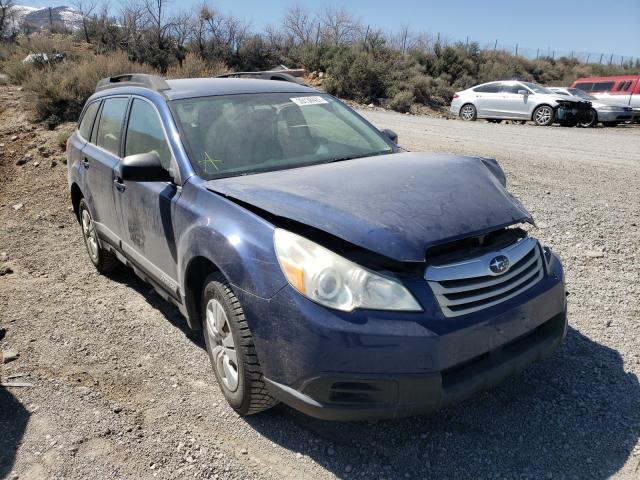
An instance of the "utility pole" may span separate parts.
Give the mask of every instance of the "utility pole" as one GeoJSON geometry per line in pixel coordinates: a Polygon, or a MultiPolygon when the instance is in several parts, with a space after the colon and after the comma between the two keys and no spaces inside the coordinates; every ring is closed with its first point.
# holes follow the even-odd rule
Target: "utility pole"
{"type": "Polygon", "coordinates": [[[600,58],[598,63],[601,64],[602,64],[602,62],[604,54],[601,54],[600,58]]]}
{"type": "Polygon", "coordinates": [[[50,30],[53,31],[53,26],[52,11],[52,7],[49,7],[48,12],[49,14],[50,30]]]}
{"type": "Polygon", "coordinates": [[[540,59],[539,58],[539,47],[537,50],[536,56],[536,60],[540,59]]]}
{"type": "Polygon", "coordinates": [[[613,64],[612,63],[613,58],[613,54],[611,54],[610,57],[609,65],[613,64]]]}
{"type": "Polygon", "coordinates": [[[585,63],[587,63],[588,65],[590,57],[590,52],[588,55],[585,63]]]}
{"type": "Polygon", "coordinates": [[[497,47],[498,39],[496,39],[495,42],[494,47],[494,51],[496,51],[497,47]]]}
{"type": "Polygon", "coordinates": [[[517,57],[518,53],[518,44],[516,44],[515,49],[515,54],[517,57]]]}

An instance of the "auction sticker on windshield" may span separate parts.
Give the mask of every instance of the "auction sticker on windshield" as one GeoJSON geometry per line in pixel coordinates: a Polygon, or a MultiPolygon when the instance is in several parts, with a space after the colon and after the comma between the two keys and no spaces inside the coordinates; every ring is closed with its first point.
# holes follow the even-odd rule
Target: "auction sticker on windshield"
{"type": "Polygon", "coordinates": [[[301,97],[289,98],[292,102],[299,106],[313,105],[318,104],[326,104],[329,102],[319,96],[304,96],[306,97],[301,97]]]}

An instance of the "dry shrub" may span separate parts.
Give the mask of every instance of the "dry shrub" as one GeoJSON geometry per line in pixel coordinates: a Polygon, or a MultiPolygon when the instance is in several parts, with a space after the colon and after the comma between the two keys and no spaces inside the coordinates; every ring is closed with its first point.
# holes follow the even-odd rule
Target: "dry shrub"
{"type": "Polygon", "coordinates": [[[220,62],[215,62],[213,65],[208,63],[197,54],[190,52],[186,56],[181,65],[176,64],[169,67],[167,71],[167,78],[202,78],[211,77],[229,72],[230,71],[224,63],[220,62]]]}
{"type": "Polygon", "coordinates": [[[77,63],[70,63],[60,64],[33,77],[26,83],[26,89],[34,93],[33,100],[38,120],[45,121],[51,128],[64,121],[76,121],[87,99],[94,93],[97,81],[103,78],[126,73],[157,73],[151,67],[131,62],[124,53],[118,52],[108,56],[98,56],[83,59],[77,63]]]}
{"type": "Polygon", "coordinates": [[[32,76],[36,70],[32,64],[24,64],[21,57],[14,55],[2,63],[2,73],[5,73],[13,84],[21,85],[27,82],[32,76]]]}

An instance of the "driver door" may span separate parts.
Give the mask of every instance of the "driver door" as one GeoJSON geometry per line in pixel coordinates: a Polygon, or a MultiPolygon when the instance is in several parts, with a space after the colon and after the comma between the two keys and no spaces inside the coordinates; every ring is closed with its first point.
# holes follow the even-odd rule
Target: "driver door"
{"type": "Polygon", "coordinates": [[[506,82],[502,84],[501,93],[505,117],[526,119],[530,118],[528,101],[530,96],[517,93],[526,89],[523,85],[516,83],[508,83],[506,82]]]}
{"type": "MultiPolygon", "coordinates": [[[[131,259],[153,280],[164,287],[173,297],[178,298],[176,238],[174,227],[176,203],[182,190],[172,182],[166,181],[145,182],[116,179],[116,202],[123,230],[122,251],[131,259]]],[[[164,167],[169,171],[173,158],[160,117],[154,105],[145,99],[134,97],[128,116],[126,126],[124,146],[124,156],[156,151],[164,167]]]]}

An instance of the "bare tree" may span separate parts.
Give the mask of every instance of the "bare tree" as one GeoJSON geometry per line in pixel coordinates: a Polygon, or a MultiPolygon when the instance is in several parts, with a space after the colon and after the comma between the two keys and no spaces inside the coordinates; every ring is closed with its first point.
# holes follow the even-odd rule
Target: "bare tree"
{"type": "Polygon", "coordinates": [[[290,7],[286,10],[282,20],[282,24],[285,31],[290,35],[294,42],[303,43],[307,43],[311,41],[315,23],[312,18],[307,9],[298,5],[295,5],[290,7]]]}
{"type": "Polygon", "coordinates": [[[5,37],[7,33],[6,31],[10,19],[12,15],[12,10],[15,3],[11,0],[0,0],[0,36],[5,37]]]}
{"type": "Polygon", "coordinates": [[[360,20],[347,11],[345,7],[339,7],[326,6],[319,15],[319,19],[322,26],[322,35],[324,40],[335,45],[346,43],[355,40],[358,36],[362,34],[362,25],[360,20]]]}
{"type": "Polygon", "coordinates": [[[186,45],[193,37],[194,31],[198,30],[192,14],[186,10],[173,15],[170,20],[170,35],[171,35],[176,57],[181,67],[183,62],[183,61],[186,56],[186,45]]]}
{"type": "Polygon", "coordinates": [[[90,39],[88,25],[90,17],[96,8],[98,4],[98,0],[73,0],[71,3],[81,16],[81,24],[85,38],[86,43],[90,43],[90,39]]]}

